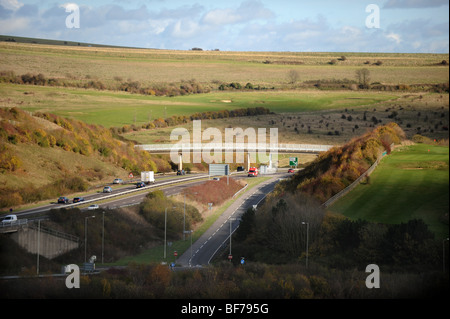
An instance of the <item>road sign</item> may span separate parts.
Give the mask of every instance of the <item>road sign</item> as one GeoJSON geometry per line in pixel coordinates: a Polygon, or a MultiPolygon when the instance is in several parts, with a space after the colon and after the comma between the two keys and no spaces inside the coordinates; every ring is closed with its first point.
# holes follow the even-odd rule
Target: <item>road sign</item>
{"type": "Polygon", "coordinates": [[[134,177],[133,173],[130,173],[129,176],[130,180],[131,179],[134,177]]]}
{"type": "Polygon", "coordinates": [[[240,262],[243,266],[245,262],[244,257],[241,257],[241,260],[240,262]]]}
{"type": "Polygon", "coordinates": [[[178,255],[177,251],[174,251],[174,256],[177,257],[178,255]]]}
{"type": "Polygon", "coordinates": [[[225,176],[229,175],[229,165],[227,164],[209,164],[209,176],[225,176]]]}
{"type": "Polygon", "coordinates": [[[289,166],[297,166],[298,164],[298,157],[289,157],[289,166]]]}
{"type": "Polygon", "coordinates": [[[229,261],[230,260],[233,258],[231,254],[229,254],[228,257],[229,261]]]}

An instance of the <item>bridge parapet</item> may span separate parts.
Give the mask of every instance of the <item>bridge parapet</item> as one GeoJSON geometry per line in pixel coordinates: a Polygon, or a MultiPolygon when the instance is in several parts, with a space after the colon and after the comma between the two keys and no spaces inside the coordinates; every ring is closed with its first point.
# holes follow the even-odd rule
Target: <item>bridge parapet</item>
{"type": "Polygon", "coordinates": [[[332,145],[302,144],[286,144],[254,143],[179,143],[175,144],[150,144],[136,145],[135,148],[156,153],[168,153],[176,151],[193,152],[200,152],[214,150],[226,152],[228,151],[239,152],[239,151],[246,152],[274,152],[287,153],[291,152],[308,153],[315,153],[326,152],[334,146],[332,145]]]}

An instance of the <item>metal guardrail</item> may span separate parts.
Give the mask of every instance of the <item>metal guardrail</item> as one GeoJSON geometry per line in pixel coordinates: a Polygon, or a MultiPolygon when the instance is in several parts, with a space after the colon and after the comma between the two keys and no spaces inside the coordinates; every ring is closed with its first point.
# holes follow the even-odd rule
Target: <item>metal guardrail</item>
{"type": "Polygon", "coordinates": [[[38,227],[36,224],[30,224],[29,227],[35,230],[39,230],[40,232],[48,234],[59,238],[68,240],[79,243],[80,241],[79,237],[58,231],[56,231],[56,230],[44,227],[42,225],[38,227]]]}
{"type": "Polygon", "coordinates": [[[10,229],[23,226],[28,225],[28,219],[19,219],[17,220],[12,222],[4,223],[0,223],[0,228],[1,230],[10,229]]]}
{"type": "Polygon", "coordinates": [[[281,144],[259,143],[209,143],[205,144],[197,143],[178,143],[176,144],[150,144],[136,145],[135,148],[151,152],[162,152],[181,151],[198,152],[214,150],[231,151],[252,151],[254,152],[259,151],[282,152],[326,152],[334,146],[332,145],[299,144],[281,144]]]}
{"type": "Polygon", "coordinates": [[[81,202],[69,204],[64,205],[63,208],[73,207],[86,204],[105,200],[116,197],[125,195],[150,189],[151,188],[160,187],[166,185],[178,183],[187,181],[192,180],[205,178],[209,177],[206,175],[202,175],[200,176],[190,177],[186,178],[168,181],[166,182],[149,185],[144,187],[126,191],[120,192],[113,194],[94,199],[86,200],[81,202]]]}

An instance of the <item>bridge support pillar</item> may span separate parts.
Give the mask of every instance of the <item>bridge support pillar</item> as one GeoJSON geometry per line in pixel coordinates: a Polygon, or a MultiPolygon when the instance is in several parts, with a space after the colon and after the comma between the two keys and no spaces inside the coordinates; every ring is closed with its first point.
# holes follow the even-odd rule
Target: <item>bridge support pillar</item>
{"type": "Polygon", "coordinates": [[[247,154],[246,159],[247,160],[246,163],[246,171],[248,172],[251,166],[250,153],[250,152],[245,153],[247,154]]]}
{"type": "Polygon", "coordinates": [[[180,152],[179,157],[178,170],[182,171],[180,170],[184,169],[181,167],[183,167],[182,160],[182,155],[180,152]]]}

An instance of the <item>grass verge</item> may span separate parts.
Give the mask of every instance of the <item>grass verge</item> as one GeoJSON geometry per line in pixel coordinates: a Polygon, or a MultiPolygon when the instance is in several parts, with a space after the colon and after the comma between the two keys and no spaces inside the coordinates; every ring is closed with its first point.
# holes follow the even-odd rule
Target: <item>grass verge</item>
{"type": "MultiPolygon", "coordinates": [[[[224,213],[226,209],[240,197],[242,196],[255,186],[271,178],[269,177],[260,177],[253,179],[249,179],[247,189],[234,199],[230,199],[215,210],[214,213],[207,217],[203,224],[194,231],[192,241],[193,243],[215,222],[220,215],[224,213]]],[[[142,264],[163,261],[164,251],[164,244],[149,249],[138,255],[134,256],[128,256],[108,265],[111,266],[125,266],[132,262],[142,264]]],[[[175,261],[174,251],[177,251],[179,257],[180,256],[189,249],[191,244],[190,238],[188,235],[185,240],[180,240],[172,241],[172,245],[166,249],[166,261],[169,262],[175,261]]]]}

